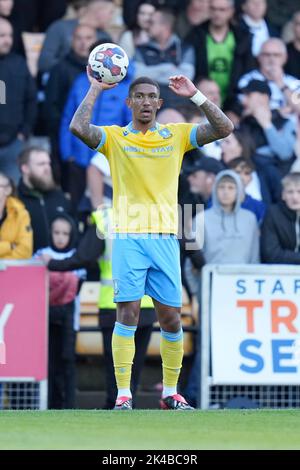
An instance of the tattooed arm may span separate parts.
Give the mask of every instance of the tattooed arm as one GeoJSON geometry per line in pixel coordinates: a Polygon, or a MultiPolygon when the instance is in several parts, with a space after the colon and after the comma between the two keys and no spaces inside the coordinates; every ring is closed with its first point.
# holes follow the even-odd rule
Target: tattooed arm
{"type": "Polygon", "coordinates": [[[201,110],[205,113],[208,123],[199,124],[197,131],[196,137],[198,145],[203,145],[216,140],[226,137],[233,131],[234,127],[230,119],[222,112],[220,108],[207,99],[201,106],[201,110]]]}
{"type": "Polygon", "coordinates": [[[101,130],[97,126],[90,124],[93,110],[96,100],[102,91],[108,89],[115,87],[117,85],[109,85],[101,82],[101,83],[92,78],[88,69],[87,72],[88,78],[91,84],[90,88],[86,96],[78,108],[74,115],[69,128],[71,132],[91,148],[96,148],[99,144],[102,137],[101,130]]]}
{"type": "MultiPolygon", "coordinates": [[[[206,116],[208,123],[203,124],[199,124],[196,137],[198,145],[203,145],[227,136],[233,131],[234,127],[230,119],[222,112],[220,108],[207,99],[200,107],[206,116]]],[[[190,98],[194,96],[198,91],[194,84],[187,77],[180,75],[176,76],[170,77],[169,87],[178,95],[190,98]]]]}

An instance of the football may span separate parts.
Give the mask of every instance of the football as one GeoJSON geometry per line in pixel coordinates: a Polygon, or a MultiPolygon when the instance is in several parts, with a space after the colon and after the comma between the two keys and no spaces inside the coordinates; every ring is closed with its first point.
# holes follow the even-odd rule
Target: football
{"type": "Polygon", "coordinates": [[[88,62],[91,75],[97,80],[109,84],[113,84],[119,82],[125,78],[129,63],[128,57],[125,51],[119,46],[113,43],[105,43],[95,47],[90,54],[88,62]]]}

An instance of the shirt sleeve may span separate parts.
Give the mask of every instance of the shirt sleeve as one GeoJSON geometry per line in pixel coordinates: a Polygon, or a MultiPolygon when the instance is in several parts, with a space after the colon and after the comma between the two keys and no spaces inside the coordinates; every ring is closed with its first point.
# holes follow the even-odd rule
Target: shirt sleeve
{"type": "Polygon", "coordinates": [[[110,161],[110,157],[113,152],[114,152],[116,145],[117,141],[118,143],[119,131],[120,127],[116,125],[111,125],[109,126],[99,126],[102,136],[101,140],[98,145],[94,150],[96,151],[104,154],[108,161],[110,161]]]}
{"type": "Polygon", "coordinates": [[[198,124],[183,123],[179,123],[178,127],[181,149],[182,152],[185,153],[195,148],[200,148],[199,144],[198,146],[196,135],[198,127],[198,124]]]}
{"type": "Polygon", "coordinates": [[[107,142],[107,126],[99,126],[99,130],[101,131],[101,135],[102,135],[101,139],[98,145],[94,150],[101,153],[105,153],[107,142]]]}

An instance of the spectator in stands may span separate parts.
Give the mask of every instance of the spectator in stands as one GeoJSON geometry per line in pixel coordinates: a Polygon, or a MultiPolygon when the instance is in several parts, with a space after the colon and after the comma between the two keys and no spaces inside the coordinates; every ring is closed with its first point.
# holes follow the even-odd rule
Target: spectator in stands
{"type": "Polygon", "coordinates": [[[243,186],[244,190],[242,196],[241,203],[241,207],[249,210],[254,213],[256,217],[259,224],[261,224],[265,213],[266,207],[264,202],[259,199],[254,197],[250,194],[251,190],[256,189],[253,184],[255,169],[254,165],[251,160],[247,160],[247,159],[243,157],[239,157],[229,162],[228,168],[236,172],[240,176],[243,186]]]}
{"type": "Polygon", "coordinates": [[[294,40],[287,45],[287,51],[288,57],[287,61],[285,65],[285,72],[295,77],[300,81],[300,10],[294,14],[293,18],[293,22],[294,40]]]}
{"type": "Polygon", "coordinates": [[[255,199],[259,201],[263,200],[263,190],[261,182],[257,174],[253,160],[245,157],[242,155],[229,161],[230,162],[226,165],[229,170],[233,170],[239,174],[245,188],[247,194],[255,199]]]}
{"type": "Polygon", "coordinates": [[[247,159],[247,160],[251,159],[255,151],[255,145],[251,135],[238,129],[234,129],[234,131],[226,138],[222,139],[221,144],[222,156],[222,160],[226,167],[229,165],[230,161],[239,157],[243,157],[247,159]]]}
{"type": "MultiPolygon", "coordinates": [[[[86,72],[76,79],[70,92],[63,112],[60,128],[60,152],[62,160],[68,163],[68,189],[70,193],[73,207],[75,211],[86,187],[86,169],[89,164],[94,152],[90,149],[69,131],[69,125],[76,110],[86,94],[90,85],[86,72]]],[[[118,87],[109,90],[104,94],[100,96],[95,105],[93,112],[93,122],[96,124],[100,122],[104,125],[109,125],[113,124],[123,126],[127,125],[131,119],[131,112],[126,105],[126,98],[128,94],[129,85],[132,75],[132,69],[129,67],[126,78],[119,83],[118,87]]]]}
{"type": "Polygon", "coordinates": [[[161,96],[164,100],[164,106],[174,108],[188,100],[176,96],[169,88],[169,77],[173,75],[184,75],[193,80],[195,71],[194,64],[194,52],[192,47],[184,44],[178,36],[174,33],[175,21],[175,16],[169,9],[163,8],[158,8],[152,16],[152,23],[149,32],[151,39],[148,44],[137,46],[134,58],[135,62],[135,76],[146,76],[155,80],[159,83],[161,90],[161,96]]]}
{"type": "Polygon", "coordinates": [[[177,34],[184,39],[193,27],[198,26],[209,20],[210,10],[209,6],[210,0],[188,0],[187,4],[184,10],[177,16],[176,29],[177,34]]]}
{"type": "Polygon", "coordinates": [[[66,12],[68,0],[51,0],[50,2],[46,1],[42,2],[38,0],[36,2],[38,5],[38,17],[37,19],[38,23],[39,31],[44,31],[55,21],[63,17],[66,12]]]}
{"type": "Polygon", "coordinates": [[[217,82],[221,91],[222,103],[231,101],[240,76],[253,68],[255,63],[251,51],[251,38],[250,34],[231,24],[231,20],[234,14],[234,0],[211,0],[210,5],[210,20],[202,25],[194,27],[186,39],[194,46],[196,57],[196,77],[205,76],[217,82]]]}
{"type": "Polygon", "coordinates": [[[0,0],[0,16],[2,17],[9,18],[11,15],[13,8],[14,4],[14,0],[0,0]]]}
{"type": "Polygon", "coordinates": [[[14,0],[0,0],[0,18],[2,17],[10,22],[13,28],[13,37],[14,37],[12,50],[17,53],[24,55],[25,54],[23,42],[22,37],[22,22],[20,16],[13,12],[14,0]]]}
{"type": "Polygon", "coordinates": [[[13,40],[12,36],[13,32],[10,23],[6,20],[0,17],[0,84],[1,86],[0,95],[0,170],[16,182],[18,181],[19,173],[17,162],[17,157],[24,146],[24,141],[28,138],[32,131],[34,125],[36,113],[36,90],[34,81],[30,74],[24,58],[11,52],[13,40]]]}
{"type": "Polygon", "coordinates": [[[107,42],[112,42],[110,36],[105,30],[109,25],[111,21],[114,9],[113,1],[109,0],[90,0],[85,10],[81,10],[81,15],[79,18],[70,20],[59,20],[50,25],[46,33],[46,37],[43,46],[39,60],[39,69],[42,73],[50,71],[53,66],[60,60],[67,55],[70,50],[72,37],[74,29],[80,24],[85,24],[97,29],[98,40],[103,40],[107,42]]]}
{"type": "Polygon", "coordinates": [[[269,201],[277,202],[280,198],[281,194],[281,188],[280,183],[283,176],[287,174],[294,160],[294,149],[296,141],[296,128],[295,121],[287,117],[283,117],[279,110],[275,109],[271,112],[270,105],[271,90],[266,81],[257,80],[253,80],[248,83],[248,86],[242,89],[243,95],[244,117],[241,122],[240,127],[241,130],[251,135],[256,149],[253,157],[258,173],[264,181],[266,185],[265,189],[269,194],[269,201]]]}
{"type": "Polygon", "coordinates": [[[212,208],[205,210],[204,227],[204,241],[198,232],[196,236],[199,248],[203,247],[203,252],[207,264],[232,264],[255,263],[259,263],[259,239],[258,226],[255,215],[248,210],[241,208],[241,200],[243,192],[242,183],[239,176],[234,172],[230,170],[224,170],[217,175],[213,190],[212,199],[212,208]]]}
{"type": "MultiPolygon", "coordinates": [[[[195,197],[193,204],[204,204],[206,208],[210,208],[212,204],[212,199],[211,201],[213,187],[215,182],[216,176],[220,171],[225,170],[221,162],[217,162],[213,159],[208,157],[204,157],[197,160],[190,167],[186,167],[185,172],[190,187],[190,191],[195,197]]],[[[265,204],[260,200],[251,196],[247,191],[247,186],[256,196],[255,192],[256,188],[252,181],[255,177],[253,162],[243,157],[240,157],[230,161],[228,168],[233,170],[240,175],[244,190],[243,190],[240,202],[243,209],[247,209],[253,212],[256,216],[258,222],[261,223],[265,212],[265,204]]]]}
{"type": "Polygon", "coordinates": [[[44,31],[53,22],[63,16],[66,10],[66,4],[67,0],[53,0],[49,1],[31,0],[14,0],[13,16],[17,16],[21,20],[22,31],[27,31],[31,32],[38,31],[44,31]]]}
{"type": "MultiPolygon", "coordinates": [[[[85,269],[62,272],[50,272],[49,277],[49,348],[48,371],[48,408],[53,409],[66,409],[75,408],[76,369],[75,364],[75,351],[76,331],[79,327],[79,320],[80,310],[78,293],[80,279],[85,278],[85,269]]],[[[35,252],[35,258],[47,255],[56,260],[62,260],[70,258],[75,252],[77,233],[75,224],[71,217],[65,214],[60,214],[51,222],[51,245],[35,252]]]]}
{"type": "Polygon", "coordinates": [[[299,9],[297,1],[293,0],[268,0],[268,17],[273,25],[280,30],[290,19],[295,12],[299,9]]]}
{"type": "Polygon", "coordinates": [[[294,93],[300,92],[299,81],[294,77],[284,73],[284,65],[287,59],[287,52],[286,47],[283,41],[277,38],[272,38],[263,43],[258,58],[258,68],[254,69],[241,77],[238,83],[239,90],[244,88],[253,80],[267,81],[271,91],[271,96],[270,105],[271,109],[279,109],[286,113],[289,112],[300,113],[300,99],[294,99],[294,93]]]}
{"type": "Polygon", "coordinates": [[[0,173],[0,259],[24,259],[32,257],[33,239],[30,217],[22,202],[17,198],[14,184],[12,180],[3,173],[0,173]]]}
{"type": "Polygon", "coordinates": [[[186,122],[185,116],[181,113],[180,109],[169,108],[165,108],[157,113],[157,121],[161,124],[167,124],[171,122],[174,123],[179,123],[186,122]]]}
{"type": "Polygon", "coordinates": [[[271,206],[267,212],[262,226],[261,241],[261,245],[262,261],[266,263],[283,264],[300,264],[300,220],[299,216],[300,212],[300,173],[290,173],[283,178],[282,183],[282,198],[278,203],[271,206]]]}
{"type": "MultiPolygon", "coordinates": [[[[135,21],[136,12],[140,4],[143,3],[143,0],[122,0],[123,12],[123,19],[125,24],[129,28],[131,28],[135,21]]],[[[181,0],[153,0],[155,5],[163,6],[173,9],[174,13],[178,13],[185,6],[185,2],[181,0]]]]}
{"type": "MultiPolygon", "coordinates": [[[[224,169],[222,163],[213,158],[204,156],[204,157],[198,159],[190,166],[186,166],[185,172],[189,185],[191,193],[196,196],[195,202],[207,205],[211,198],[213,188],[217,174],[224,169]]],[[[190,154],[193,150],[187,153],[190,154]]]]}
{"type": "Polygon", "coordinates": [[[18,190],[19,196],[29,213],[33,230],[34,246],[34,252],[41,248],[46,247],[50,245],[50,228],[52,220],[59,214],[66,213],[70,213],[70,203],[66,198],[61,190],[57,189],[54,182],[52,174],[50,157],[47,151],[38,147],[29,147],[22,152],[19,157],[19,166],[22,176],[19,183],[18,190]]]}
{"type": "Polygon", "coordinates": [[[47,130],[51,140],[51,147],[52,149],[51,156],[54,160],[53,165],[55,167],[59,166],[58,145],[58,138],[61,116],[70,90],[76,77],[81,73],[85,72],[89,53],[97,38],[97,33],[95,29],[87,25],[80,24],[74,30],[73,34],[71,51],[60,61],[52,68],[47,85],[46,90],[45,110],[47,130]]]}
{"type": "Polygon", "coordinates": [[[144,0],[138,7],[136,14],[136,18],[134,24],[127,30],[123,33],[119,41],[119,45],[124,48],[129,58],[133,57],[135,53],[136,46],[140,45],[147,44],[150,39],[149,31],[151,24],[152,16],[155,11],[155,7],[151,0],[144,0]]]}
{"type": "Polygon", "coordinates": [[[278,37],[278,32],[265,18],[267,10],[267,0],[244,0],[242,4],[242,8],[243,12],[240,19],[240,24],[241,28],[248,32],[250,32],[252,37],[252,54],[255,58],[259,54],[262,44],[271,37],[278,37]]]}
{"type": "MultiPolygon", "coordinates": [[[[63,260],[55,259],[44,253],[43,258],[50,271],[68,271],[84,267],[88,268],[98,259],[101,276],[101,283],[99,301],[99,323],[103,336],[103,343],[105,362],[106,386],[106,402],[104,408],[109,409],[114,408],[117,394],[117,390],[114,373],[111,343],[114,325],[116,320],[116,306],[113,302],[113,289],[111,261],[111,236],[109,227],[111,226],[111,209],[93,211],[91,219],[92,223],[88,228],[80,242],[77,251],[70,257],[63,260]]],[[[152,326],[156,319],[155,311],[151,299],[146,296],[142,299],[140,319],[135,339],[136,343],[136,348],[135,359],[132,374],[132,387],[133,391],[134,405],[141,372],[152,331],[152,326]]]]}

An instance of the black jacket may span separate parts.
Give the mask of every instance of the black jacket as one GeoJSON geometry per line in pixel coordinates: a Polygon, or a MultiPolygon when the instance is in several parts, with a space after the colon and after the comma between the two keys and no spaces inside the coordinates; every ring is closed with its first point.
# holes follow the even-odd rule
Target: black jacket
{"type": "Polygon", "coordinates": [[[51,133],[57,133],[58,131],[61,117],[68,94],[72,86],[74,81],[78,75],[86,70],[86,64],[87,60],[78,57],[72,50],[66,57],[52,68],[47,85],[46,90],[45,114],[48,130],[51,133]]]}
{"type": "MultiPolygon", "coordinates": [[[[228,104],[233,100],[239,78],[244,74],[256,67],[256,62],[251,53],[251,35],[248,33],[235,26],[231,26],[230,28],[234,35],[236,44],[233,63],[229,90],[227,100],[226,100],[228,104]]],[[[199,26],[194,27],[188,35],[186,36],[185,41],[193,45],[195,50],[196,62],[196,77],[209,77],[208,62],[206,44],[206,37],[209,32],[209,21],[199,26]]]]}
{"type": "MultiPolygon", "coordinates": [[[[274,27],[268,20],[266,20],[266,24],[270,37],[280,37],[279,31],[278,28],[274,27]]],[[[246,22],[245,21],[241,15],[238,25],[242,31],[247,33],[251,34],[250,29],[246,22]]]]}
{"type": "Polygon", "coordinates": [[[34,239],[34,252],[39,249],[51,245],[50,226],[53,219],[63,212],[70,214],[71,210],[70,201],[67,199],[62,191],[57,189],[42,193],[31,189],[26,186],[21,179],[18,188],[18,196],[24,204],[30,215],[34,239]]]}
{"type": "Polygon", "coordinates": [[[32,32],[36,30],[43,31],[54,21],[62,17],[65,13],[68,1],[64,0],[51,0],[51,2],[47,1],[33,0],[14,0],[13,17],[17,17],[21,21],[22,31],[32,32]]]}
{"type": "Polygon", "coordinates": [[[299,79],[300,81],[300,51],[296,49],[292,41],[287,45],[288,59],[285,65],[285,72],[299,79]]]}
{"type": "Polygon", "coordinates": [[[261,249],[262,261],[266,263],[281,264],[300,264],[300,215],[289,209],[283,201],[282,201],[277,204],[271,206],[267,212],[262,226],[261,239],[261,249]]]}
{"type": "Polygon", "coordinates": [[[13,141],[19,132],[24,134],[26,138],[31,134],[35,121],[37,109],[36,86],[23,57],[13,53],[0,56],[0,80],[5,83],[6,93],[6,104],[0,104],[0,146],[7,145],[13,141]]]}

